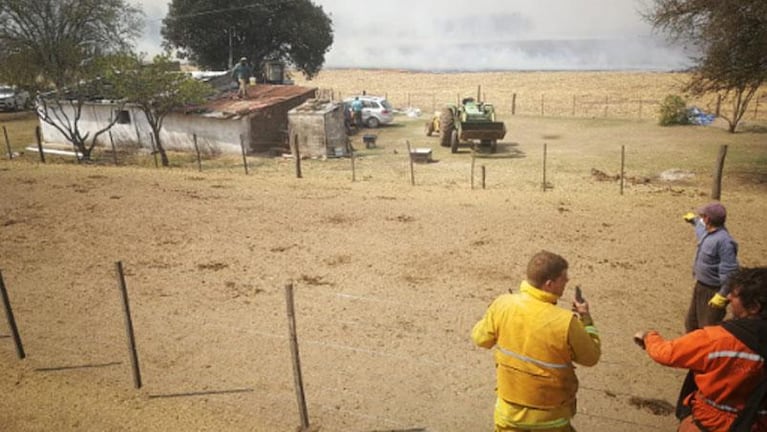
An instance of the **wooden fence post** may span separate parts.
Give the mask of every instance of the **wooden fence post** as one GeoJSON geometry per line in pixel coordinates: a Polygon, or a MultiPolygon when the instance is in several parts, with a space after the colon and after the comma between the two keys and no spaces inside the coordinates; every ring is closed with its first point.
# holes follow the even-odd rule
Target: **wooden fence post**
{"type": "Polygon", "coordinates": [[[136,348],[135,339],[129,303],[127,289],[124,276],[122,262],[119,260],[116,264],[116,269],[118,277],[118,281],[123,308],[127,339],[134,382],[134,387],[137,389],[141,388],[142,384],[138,357],[136,348]]]}
{"type": "Polygon", "coordinates": [[[302,178],[302,173],[301,158],[299,140],[299,135],[294,135],[293,151],[295,159],[295,166],[296,178],[302,178]]]}
{"type": "Polygon", "coordinates": [[[515,115],[516,111],[516,93],[513,93],[512,98],[511,114],[514,115],[515,115]]]}
{"type": "Polygon", "coordinates": [[[486,169],[485,165],[482,165],[481,168],[481,182],[483,191],[486,187],[486,169]]]}
{"type": "Polygon", "coordinates": [[[193,141],[196,154],[198,167],[198,171],[200,172],[202,171],[201,162],[201,156],[198,144],[197,137],[196,133],[194,134],[193,135],[193,141]]]}
{"type": "Polygon", "coordinates": [[[7,130],[5,124],[3,127],[4,136],[8,154],[9,160],[13,159],[13,154],[8,136],[7,130]]]}
{"type": "Polygon", "coordinates": [[[623,195],[624,188],[625,166],[625,145],[621,145],[621,158],[620,179],[620,195],[623,195]]]}
{"type": "Polygon", "coordinates": [[[296,389],[298,409],[300,417],[301,426],[299,432],[309,431],[309,422],[307,406],[303,386],[298,343],[297,337],[293,289],[293,283],[285,285],[285,291],[287,310],[289,329],[289,337],[294,376],[294,382],[296,389]]]}
{"type": "Polygon", "coordinates": [[[20,336],[18,331],[7,291],[3,280],[2,273],[0,270],[0,293],[2,296],[3,303],[8,324],[11,331],[18,357],[21,359],[25,359],[25,354],[20,336]]]}
{"type": "Polygon", "coordinates": [[[547,188],[546,171],[547,148],[547,145],[548,144],[544,143],[543,148],[543,163],[542,168],[543,172],[542,187],[542,191],[545,192],[547,188]]]}
{"type": "Polygon", "coordinates": [[[721,189],[722,175],[725,159],[727,153],[728,145],[721,145],[719,151],[716,163],[714,170],[714,176],[712,188],[712,199],[716,200],[720,200],[721,196],[721,189]]]}
{"type": "Polygon", "coordinates": [[[244,166],[245,174],[248,175],[249,173],[248,165],[246,155],[246,153],[243,134],[240,134],[240,143],[243,162],[244,166]]]}
{"type": "Polygon", "coordinates": [[[40,159],[42,163],[46,163],[45,159],[44,150],[42,144],[41,131],[40,126],[37,126],[35,130],[35,134],[39,153],[40,159]]]}
{"type": "Polygon", "coordinates": [[[414,166],[413,155],[411,151],[411,146],[409,140],[406,141],[409,160],[410,173],[411,181],[411,186],[415,186],[414,170],[414,166]]]}

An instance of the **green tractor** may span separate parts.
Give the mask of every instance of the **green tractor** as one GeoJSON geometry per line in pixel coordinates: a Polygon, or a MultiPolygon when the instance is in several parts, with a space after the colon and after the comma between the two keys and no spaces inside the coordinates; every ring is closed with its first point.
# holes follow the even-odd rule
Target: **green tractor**
{"type": "Polygon", "coordinates": [[[474,98],[465,98],[460,105],[449,105],[440,113],[439,122],[440,145],[444,147],[450,147],[452,153],[457,153],[459,145],[474,145],[477,140],[482,147],[489,147],[491,152],[495,153],[497,149],[497,141],[504,138],[506,131],[505,123],[496,121],[494,108],[492,104],[476,102],[474,98]]]}

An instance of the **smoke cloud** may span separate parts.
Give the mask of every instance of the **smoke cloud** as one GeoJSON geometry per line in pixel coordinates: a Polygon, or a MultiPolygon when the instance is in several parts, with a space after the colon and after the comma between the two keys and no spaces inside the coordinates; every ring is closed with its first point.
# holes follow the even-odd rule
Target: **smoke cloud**
{"type": "MultiPolygon", "coordinates": [[[[689,55],[684,48],[668,45],[662,36],[653,33],[651,26],[642,19],[641,13],[646,7],[641,0],[522,0],[507,1],[487,0],[389,0],[383,1],[313,0],[332,17],[334,28],[334,44],[325,56],[327,68],[390,68],[432,71],[529,70],[676,70],[690,67],[689,55]]],[[[160,22],[167,12],[167,0],[140,0],[147,17],[147,26],[137,48],[152,55],[161,51],[160,22]]]]}

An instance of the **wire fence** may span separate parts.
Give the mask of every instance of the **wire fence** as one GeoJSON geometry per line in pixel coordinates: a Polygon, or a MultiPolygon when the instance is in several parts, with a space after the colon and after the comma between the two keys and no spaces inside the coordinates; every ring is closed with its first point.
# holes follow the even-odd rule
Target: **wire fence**
{"type": "MultiPolygon", "coordinates": [[[[551,94],[543,93],[538,94],[520,93],[503,89],[486,91],[480,86],[475,89],[466,89],[454,93],[448,92],[394,92],[378,89],[365,93],[385,96],[398,109],[418,108],[423,112],[433,112],[438,111],[448,104],[458,104],[464,97],[473,97],[493,104],[498,114],[503,116],[514,115],[589,118],[643,119],[652,119],[657,117],[659,108],[663,101],[659,99],[627,97],[620,94],[585,94],[573,93],[568,95],[561,92],[551,94]]],[[[687,105],[694,106],[707,113],[717,115],[727,115],[733,103],[732,99],[724,99],[720,94],[690,100],[687,105]]],[[[767,92],[755,95],[742,119],[746,120],[767,120],[767,92]]],[[[319,89],[320,97],[335,100],[342,100],[352,94],[345,94],[335,89],[319,89]]]]}

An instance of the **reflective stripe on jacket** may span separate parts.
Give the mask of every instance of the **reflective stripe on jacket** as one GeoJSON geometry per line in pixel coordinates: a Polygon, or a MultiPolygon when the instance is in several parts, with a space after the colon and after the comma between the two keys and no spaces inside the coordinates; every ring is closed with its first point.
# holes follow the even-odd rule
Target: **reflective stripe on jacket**
{"type": "MultiPolygon", "coordinates": [[[[656,362],[669,366],[690,369],[695,373],[695,381],[699,390],[687,399],[686,403],[692,408],[693,417],[703,426],[712,431],[729,430],[731,424],[739,411],[743,409],[750,394],[765,376],[764,367],[765,359],[750,349],[731,333],[719,325],[696,330],[674,340],[664,340],[656,331],[648,332],[645,338],[646,351],[656,362]]],[[[760,415],[757,420],[757,430],[767,430],[767,416],[760,415]]]]}
{"type": "Polygon", "coordinates": [[[568,333],[573,313],[530,294],[534,289],[538,293],[544,292],[523,282],[523,292],[518,294],[505,294],[495,300],[482,320],[476,324],[471,336],[477,345],[488,347],[496,345],[495,359],[497,364],[497,395],[507,401],[525,406],[545,409],[558,407],[574,401],[578,385],[573,366],[568,341],[568,333]]]}

